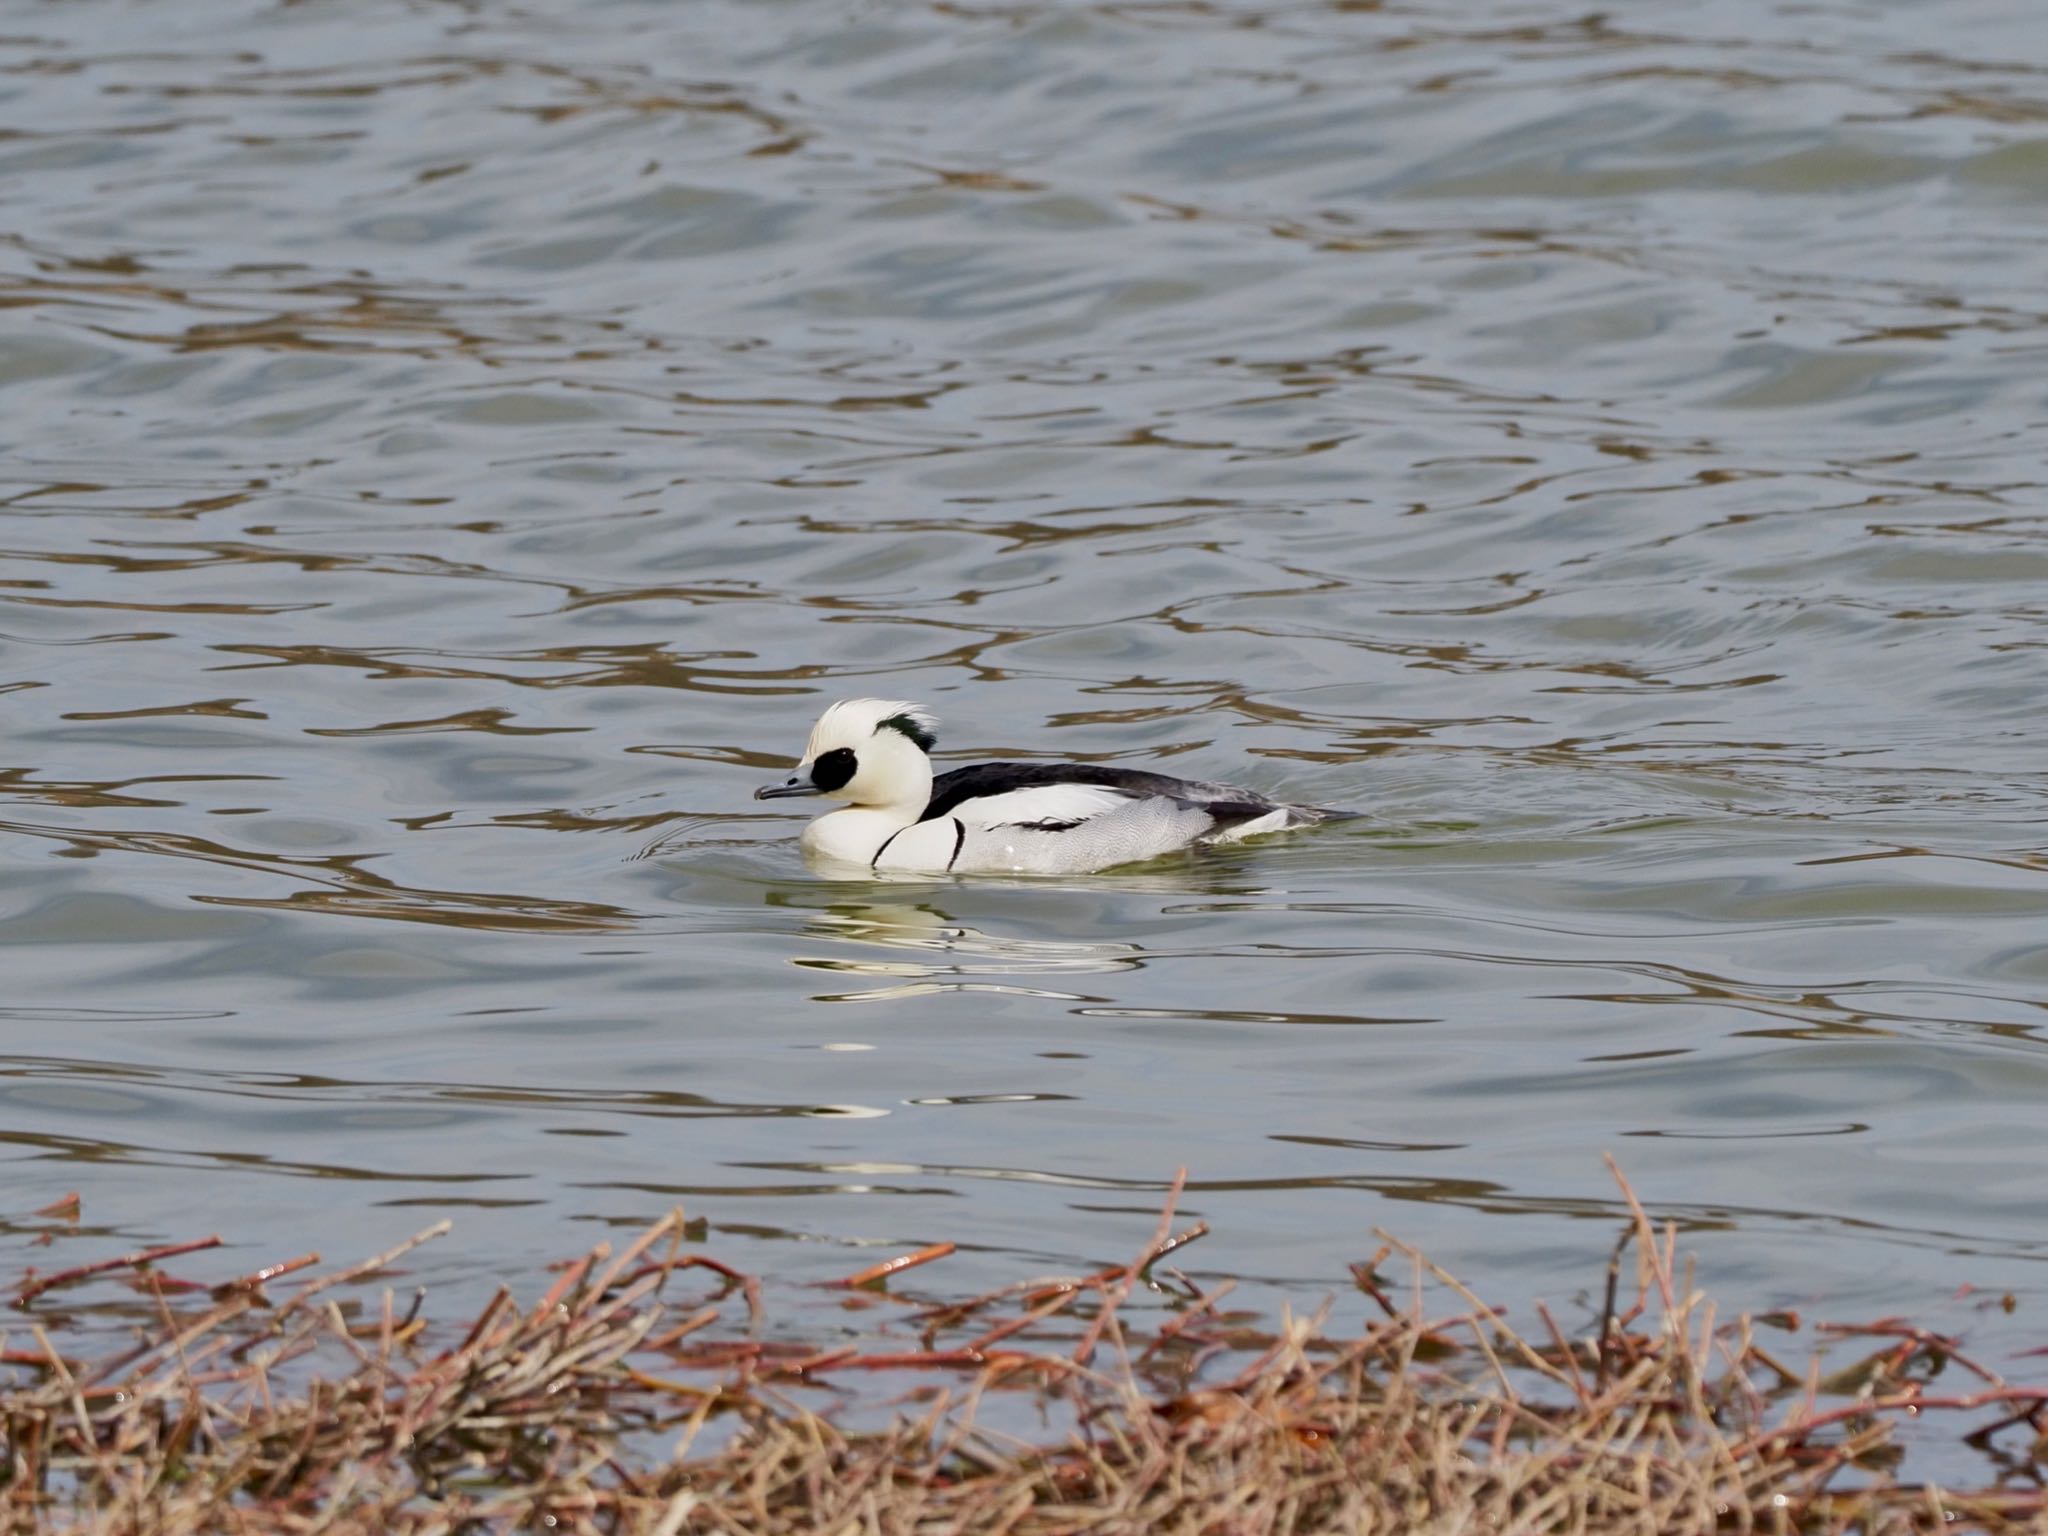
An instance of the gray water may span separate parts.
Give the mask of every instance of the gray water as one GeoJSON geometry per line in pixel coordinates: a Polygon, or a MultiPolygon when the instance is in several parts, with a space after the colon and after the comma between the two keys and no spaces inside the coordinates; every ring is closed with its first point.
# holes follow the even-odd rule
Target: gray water
{"type": "Polygon", "coordinates": [[[2037,1343],[2048,1240],[2041,1149],[2048,1085],[2048,774],[2043,774],[2048,28],[2023,4],[1425,5],[1194,3],[100,3],[0,8],[0,1219],[78,1189],[86,1219],[65,1260],[218,1229],[242,1268],[312,1247],[348,1259],[454,1216],[413,1275],[477,1288],[682,1204],[720,1258],[788,1283],[849,1272],[896,1248],[953,1238],[942,1290],[1127,1257],[1180,1164],[1213,1235],[1183,1257],[1267,1304],[1340,1290],[1385,1226],[1499,1299],[1581,1318],[1624,1210],[1600,1158],[1611,1151],[1726,1305],[1859,1317],[1905,1309],[1993,1341],[2037,1343]],[[862,693],[926,701],[944,716],[943,763],[1038,753],[1232,779],[1373,819],[1135,870],[1059,881],[835,882],[803,867],[788,806],[748,798],[792,759],[824,702],[862,693]]]}

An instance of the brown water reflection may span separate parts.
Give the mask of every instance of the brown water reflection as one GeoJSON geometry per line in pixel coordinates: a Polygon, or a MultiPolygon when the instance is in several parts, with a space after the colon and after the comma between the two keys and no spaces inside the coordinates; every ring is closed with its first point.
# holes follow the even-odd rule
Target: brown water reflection
{"type": "Polygon", "coordinates": [[[2048,1218],[2031,1157],[2048,1088],[2048,780],[2038,748],[2044,641],[2039,259],[2048,172],[2048,54],[1992,0],[1940,8],[1647,5],[1610,18],[1539,3],[1476,19],[1395,4],[591,5],[317,7],[207,0],[135,11],[45,6],[0,29],[0,191],[0,963],[0,1224],[79,1188],[91,1243],[222,1233],[256,1251],[374,1251],[450,1209],[468,1241],[420,1262],[451,1280],[682,1199],[731,1260],[801,1277],[845,1272],[845,1248],[952,1238],[989,1279],[1123,1254],[1179,1162],[1214,1234],[1193,1261],[1302,1295],[1333,1286],[1387,1224],[1503,1295],[1571,1297],[1597,1274],[1619,1214],[1598,1155],[1612,1149],[1732,1295],[1847,1314],[1923,1307],[1964,1281],[2021,1298],[2005,1341],[2035,1343],[2048,1218]],[[1221,776],[1374,813],[1349,829],[1083,882],[820,882],[748,793],[830,696],[871,691],[932,702],[952,760],[1041,752],[1221,776]]]}

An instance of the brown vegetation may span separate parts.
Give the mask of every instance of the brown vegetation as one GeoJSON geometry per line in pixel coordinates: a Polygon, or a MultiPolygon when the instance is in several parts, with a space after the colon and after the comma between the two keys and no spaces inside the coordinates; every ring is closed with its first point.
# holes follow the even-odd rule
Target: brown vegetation
{"type": "Polygon", "coordinates": [[[950,1302],[882,1290],[891,1279],[951,1253],[942,1243],[840,1281],[863,1343],[821,1349],[768,1336],[758,1282],[692,1249],[679,1213],[656,1223],[620,1254],[597,1251],[568,1265],[530,1308],[502,1290],[460,1334],[365,1283],[446,1225],[363,1264],[272,1291],[316,1261],[309,1255],[206,1288],[168,1277],[157,1265],[211,1242],[172,1245],[21,1280],[0,1357],[0,1432],[7,1527],[160,1533],[560,1531],[778,1533],[1334,1533],[2039,1530],[2048,1518],[2042,1429],[2048,1391],[2011,1386],[1934,1334],[1893,1322],[1835,1334],[1869,1337],[1876,1351],[1828,1374],[1786,1368],[1743,1320],[1721,1326],[1630,1194],[1634,1218],[1609,1270],[1604,1316],[1573,1338],[1539,1307],[1540,1332],[1526,1337],[1417,1255],[1392,1243],[1353,1277],[1385,1316],[1355,1337],[1334,1335],[1317,1315],[1262,1328],[1163,1263],[1205,1228],[1173,1233],[1171,1198],[1155,1236],[1131,1264],[950,1302]],[[90,1363],[65,1352],[41,1319],[52,1299],[118,1276],[145,1295],[153,1318],[127,1348],[90,1363]],[[1982,1486],[1965,1494],[1902,1479],[1901,1427],[1953,1421],[1939,1445],[1983,1468],[1982,1486]],[[1128,1330],[1120,1307],[1138,1285],[1174,1299],[1166,1322],[1128,1330]],[[1414,1299],[1397,1303],[1376,1268],[1394,1257],[1414,1271],[1414,1299]],[[857,1381],[870,1384],[823,1411],[798,1399],[857,1381]],[[1967,1390],[1934,1390],[1936,1373],[1971,1377],[1967,1390]],[[1431,1294],[1461,1298],[1444,1316],[1424,1310],[1431,1294]]]}

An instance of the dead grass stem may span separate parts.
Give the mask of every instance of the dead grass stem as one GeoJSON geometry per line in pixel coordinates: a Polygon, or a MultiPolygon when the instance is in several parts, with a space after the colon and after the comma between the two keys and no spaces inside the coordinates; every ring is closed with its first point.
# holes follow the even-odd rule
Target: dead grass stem
{"type": "Polygon", "coordinates": [[[530,1310],[501,1288],[466,1327],[442,1327],[365,1285],[446,1224],[365,1262],[305,1280],[276,1300],[265,1289],[313,1264],[309,1255],[208,1286],[171,1280],[157,1265],[213,1243],[169,1244],[21,1281],[14,1299],[34,1347],[0,1350],[0,1515],[7,1531],[437,1534],[530,1528],[589,1533],[878,1536],[1304,1536],[1308,1533],[1544,1533],[2037,1531],[2048,1527],[2042,1433],[2048,1390],[2009,1384],[1938,1334],[1894,1320],[1825,1332],[1825,1340],[1876,1339],[1878,1351],[1845,1369],[1796,1375],[1758,1346],[1747,1318],[1724,1324],[1678,1266],[1675,1231],[1660,1233],[1617,1171],[1631,1215],[1596,1321],[1578,1337],[1540,1307],[1541,1335],[1525,1336],[1471,1290],[1394,1239],[1355,1278],[1381,1312],[1356,1336],[1331,1332],[1324,1312],[1267,1326],[1221,1305],[1230,1290],[1151,1272],[1206,1227],[1174,1234],[1177,1177],[1151,1238],[1128,1265],[949,1302],[879,1288],[953,1250],[940,1242],[835,1281],[867,1329],[867,1342],[823,1347],[766,1336],[758,1279],[685,1247],[681,1213],[662,1218],[616,1255],[604,1246],[566,1265],[530,1310]],[[48,1296],[125,1273],[154,1303],[132,1346],[94,1363],[63,1353],[43,1313],[48,1296]],[[1986,1470],[1973,1492],[1909,1481],[1899,1473],[1902,1427],[1946,1415],[1986,1470]],[[1377,1278],[1377,1263],[1398,1251],[1435,1284],[1398,1306],[1377,1278]],[[1147,1285],[1176,1309],[1134,1334],[1127,1302],[1147,1285]],[[1929,1382],[1951,1360],[1973,1376],[1968,1392],[1935,1392],[1929,1382]],[[1423,1298],[1447,1292],[1463,1309],[1433,1317],[1423,1298]],[[875,1389],[895,1394],[893,1419],[878,1415],[875,1389]],[[1635,1255],[1634,1300],[1627,1298],[1624,1252],[1635,1255]]]}

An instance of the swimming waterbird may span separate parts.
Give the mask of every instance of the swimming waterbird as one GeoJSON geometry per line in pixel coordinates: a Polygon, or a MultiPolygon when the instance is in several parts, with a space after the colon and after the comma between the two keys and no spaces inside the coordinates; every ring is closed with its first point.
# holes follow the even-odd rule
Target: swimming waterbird
{"type": "Polygon", "coordinates": [[[844,803],[809,823],[800,839],[805,851],[823,860],[884,871],[980,873],[1085,873],[1178,851],[1348,817],[1357,813],[1278,802],[1244,787],[1099,765],[1005,761],[973,764],[935,775],[929,754],[935,744],[936,718],[917,703],[862,698],[833,703],[820,717],[792,774],[755,791],[756,800],[818,795],[844,803]]]}

